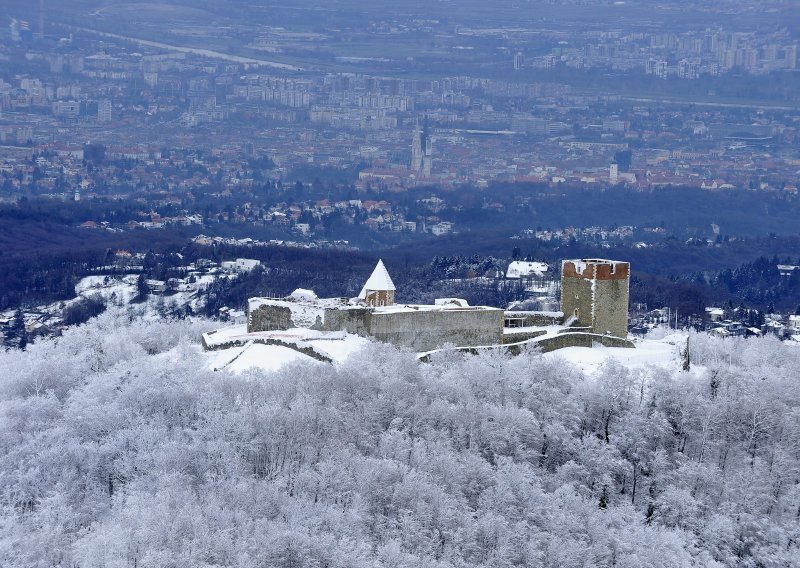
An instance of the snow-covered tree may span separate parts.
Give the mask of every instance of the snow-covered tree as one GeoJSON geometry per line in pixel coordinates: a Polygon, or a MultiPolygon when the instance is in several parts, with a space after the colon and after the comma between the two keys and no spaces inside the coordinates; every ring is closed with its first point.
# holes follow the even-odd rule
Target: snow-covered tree
{"type": "Polygon", "coordinates": [[[691,372],[650,367],[632,370],[613,362],[588,377],[558,356],[442,353],[423,365],[413,355],[382,344],[371,345],[338,366],[298,362],[273,373],[253,371],[239,375],[210,371],[198,343],[199,333],[211,325],[201,320],[150,321],[139,312],[114,308],[59,338],[0,353],[0,566],[138,567],[143,566],[417,567],[608,566],[795,566],[800,555],[800,394],[795,386],[800,350],[769,339],[741,341],[693,335],[691,372]]]}

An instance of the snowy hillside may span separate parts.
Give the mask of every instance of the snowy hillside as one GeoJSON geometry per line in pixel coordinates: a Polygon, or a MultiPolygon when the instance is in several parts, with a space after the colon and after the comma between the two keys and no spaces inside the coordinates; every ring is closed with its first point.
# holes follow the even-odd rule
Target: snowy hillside
{"type": "Polygon", "coordinates": [[[691,372],[680,370],[682,338],[664,338],[631,350],[568,350],[543,356],[530,351],[512,359],[491,351],[477,356],[448,352],[435,353],[428,365],[390,346],[365,342],[330,364],[298,357],[293,360],[257,349],[242,355],[276,365],[218,366],[214,360],[224,352],[203,352],[199,338],[216,324],[205,320],[160,321],[115,308],[84,325],[66,330],[63,336],[0,355],[0,566],[141,567],[191,566],[374,567],[798,566],[800,495],[800,392],[797,387],[800,350],[772,340],[723,340],[691,334],[691,372]]]}

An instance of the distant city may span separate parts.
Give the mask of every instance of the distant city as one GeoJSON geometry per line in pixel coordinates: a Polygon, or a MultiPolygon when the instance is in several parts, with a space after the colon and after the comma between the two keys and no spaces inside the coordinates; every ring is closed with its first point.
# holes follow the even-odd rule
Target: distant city
{"type": "MultiPolygon", "coordinates": [[[[150,198],[181,200],[194,189],[222,196],[266,183],[307,183],[327,177],[360,190],[370,187],[399,191],[420,185],[455,186],[468,183],[480,187],[496,181],[598,187],[622,185],[644,190],[672,186],[717,190],[737,188],[796,193],[799,164],[797,75],[797,38],[787,29],[742,31],[718,26],[665,33],[643,24],[639,29],[585,30],[577,34],[526,27],[498,29],[436,21],[369,21],[361,34],[388,42],[415,34],[434,39],[433,51],[459,69],[460,51],[491,52],[492,66],[476,65],[475,73],[408,78],[414,68],[398,70],[395,63],[369,59],[374,72],[362,72],[360,58],[344,58],[348,72],[326,72],[320,64],[289,65],[206,50],[176,47],[109,32],[118,24],[105,10],[79,18],[89,29],[65,23],[26,20],[11,9],[9,24],[0,36],[0,60],[5,70],[0,76],[0,198],[8,200],[31,194],[78,200],[136,194],[150,198]],[[747,87],[730,101],[720,86],[729,79],[747,87]],[[769,99],[759,96],[765,82],[779,86],[769,99]],[[617,89],[604,88],[609,79],[595,75],[621,76],[617,89]]],[[[301,34],[285,28],[261,28],[244,49],[279,55],[316,43],[325,52],[333,33],[301,34]]]]}
{"type": "MultiPolygon", "coordinates": [[[[0,237],[12,275],[0,288],[0,307],[8,320],[19,304],[56,301],[76,294],[74,284],[103,272],[109,254],[145,255],[151,247],[164,256],[192,245],[301,250],[373,251],[400,246],[410,265],[427,266],[433,254],[489,257],[496,272],[522,257],[546,262],[616,250],[640,273],[691,283],[701,300],[680,308],[689,325],[693,314],[707,325],[706,304],[741,303],[764,313],[771,302],[788,317],[800,295],[776,267],[798,265],[796,244],[800,150],[800,72],[797,65],[800,17],[790,6],[765,0],[750,2],[463,2],[455,12],[447,3],[336,2],[330,11],[303,0],[292,6],[194,3],[103,4],[85,0],[68,5],[10,0],[0,39],[0,214],[10,220],[0,237]],[[720,276],[760,257],[769,258],[755,283],[720,276]],[[28,250],[54,255],[46,269],[31,262],[28,250]],[[86,258],[61,257],[88,250],[86,258]]],[[[677,310],[677,284],[669,283],[657,301],[677,310]]],[[[160,271],[147,266],[139,272],[154,281],[166,280],[160,271]]],[[[634,285],[633,305],[644,304],[649,292],[634,285]]],[[[525,298],[505,292],[492,301],[525,298]]]]}

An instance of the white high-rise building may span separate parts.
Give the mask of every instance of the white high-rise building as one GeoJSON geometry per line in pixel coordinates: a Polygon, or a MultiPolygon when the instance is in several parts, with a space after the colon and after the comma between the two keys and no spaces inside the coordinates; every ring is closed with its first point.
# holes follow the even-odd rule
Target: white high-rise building
{"type": "Polygon", "coordinates": [[[421,172],[422,164],[422,149],[421,132],[418,123],[416,124],[412,141],[412,149],[411,170],[417,173],[421,172]]]}
{"type": "Polygon", "coordinates": [[[617,163],[611,163],[609,170],[609,179],[610,183],[615,184],[618,182],[619,176],[619,167],[617,163]]]}
{"type": "Polygon", "coordinates": [[[112,104],[110,100],[106,99],[103,99],[98,102],[98,107],[97,116],[98,122],[106,123],[111,122],[112,118],[112,104]]]}

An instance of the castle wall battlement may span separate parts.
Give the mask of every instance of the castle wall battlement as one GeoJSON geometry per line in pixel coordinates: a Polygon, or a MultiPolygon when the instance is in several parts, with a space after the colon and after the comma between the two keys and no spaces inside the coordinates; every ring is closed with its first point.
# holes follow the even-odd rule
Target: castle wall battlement
{"type": "Polygon", "coordinates": [[[586,259],[582,260],[566,260],[562,262],[562,277],[578,278],[602,280],[624,280],[629,278],[630,272],[630,266],[627,262],[599,259],[586,259]]]}

